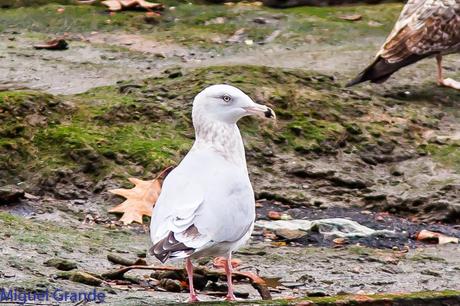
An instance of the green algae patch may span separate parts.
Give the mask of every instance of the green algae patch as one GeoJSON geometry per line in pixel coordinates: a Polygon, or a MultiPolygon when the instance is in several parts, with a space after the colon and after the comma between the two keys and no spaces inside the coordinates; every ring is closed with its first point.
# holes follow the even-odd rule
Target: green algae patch
{"type": "MultiPolygon", "coordinates": [[[[212,84],[225,83],[239,87],[257,102],[274,108],[278,118],[276,122],[249,118],[241,120],[240,125],[247,149],[249,164],[267,164],[261,171],[284,177],[285,173],[273,172],[267,152],[301,157],[334,154],[339,150],[366,154],[381,161],[382,155],[391,153],[396,143],[404,147],[411,148],[424,141],[422,135],[424,127],[436,128],[439,121],[430,119],[432,105],[428,101],[424,104],[403,103],[394,98],[372,97],[343,88],[330,76],[308,71],[245,65],[247,66],[217,66],[181,71],[170,69],[161,76],[134,82],[122,82],[117,85],[95,88],[83,94],[67,96],[55,96],[35,91],[8,91],[0,93],[0,161],[1,183],[14,183],[24,181],[39,192],[54,192],[57,184],[74,184],[75,188],[91,191],[100,180],[113,179],[122,181],[129,176],[150,178],[164,167],[176,164],[191,147],[194,135],[191,119],[191,109],[194,96],[204,88],[212,84]]],[[[453,145],[429,146],[425,149],[446,166],[455,168],[458,164],[457,147],[453,145]]],[[[60,194],[64,198],[75,196],[70,190],[68,195],[60,194]]]]}
{"type": "Polygon", "coordinates": [[[436,160],[445,166],[454,170],[458,173],[460,173],[460,143],[459,141],[453,142],[449,144],[428,144],[422,148],[427,151],[436,160]]]}

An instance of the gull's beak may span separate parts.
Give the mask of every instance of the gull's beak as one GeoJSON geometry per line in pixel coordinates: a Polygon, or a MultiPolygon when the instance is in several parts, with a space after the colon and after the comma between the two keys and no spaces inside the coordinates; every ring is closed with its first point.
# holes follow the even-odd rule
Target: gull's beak
{"type": "Polygon", "coordinates": [[[249,115],[256,115],[265,118],[269,118],[276,119],[276,116],[273,110],[267,106],[255,103],[254,104],[248,107],[243,107],[243,108],[247,113],[249,115]]]}

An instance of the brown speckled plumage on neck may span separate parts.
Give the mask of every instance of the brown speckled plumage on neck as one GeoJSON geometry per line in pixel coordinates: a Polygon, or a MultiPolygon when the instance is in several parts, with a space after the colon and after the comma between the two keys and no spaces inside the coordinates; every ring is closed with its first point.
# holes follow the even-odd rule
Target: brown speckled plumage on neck
{"type": "Polygon", "coordinates": [[[241,135],[238,126],[234,123],[227,123],[210,118],[203,115],[194,114],[193,118],[193,122],[195,130],[195,135],[196,139],[194,144],[192,150],[199,148],[208,147],[223,157],[230,162],[240,165],[244,165],[246,170],[246,164],[244,147],[241,135]]]}

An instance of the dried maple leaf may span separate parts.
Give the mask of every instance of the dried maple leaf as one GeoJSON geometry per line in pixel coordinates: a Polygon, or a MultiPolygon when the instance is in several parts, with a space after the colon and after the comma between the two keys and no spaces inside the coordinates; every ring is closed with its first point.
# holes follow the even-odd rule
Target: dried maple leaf
{"type": "Polygon", "coordinates": [[[437,243],[440,244],[455,243],[459,244],[459,238],[447,236],[443,234],[426,230],[423,230],[416,234],[416,239],[420,241],[431,242],[437,243]]]}
{"type": "Polygon", "coordinates": [[[68,43],[64,40],[66,39],[59,37],[61,38],[56,38],[43,43],[34,45],[33,47],[36,49],[40,49],[57,50],[63,50],[68,49],[68,43]]]}
{"type": "Polygon", "coordinates": [[[145,215],[151,217],[152,209],[161,191],[162,183],[165,178],[174,167],[168,167],[161,172],[155,179],[146,181],[134,178],[129,178],[129,181],[133,183],[135,187],[131,189],[122,189],[124,188],[109,190],[109,192],[125,197],[125,201],[117,206],[109,210],[110,213],[123,213],[123,215],[120,219],[125,225],[134,222],[143,223],[141,218],[145,215]]]}

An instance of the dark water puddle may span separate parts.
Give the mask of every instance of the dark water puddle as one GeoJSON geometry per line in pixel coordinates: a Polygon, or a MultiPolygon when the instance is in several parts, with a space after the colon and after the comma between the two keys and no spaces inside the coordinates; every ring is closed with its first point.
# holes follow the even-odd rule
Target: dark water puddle
{"type": "MultiPolygon", "coordinates": [[[[349,244],[354,244],[358,243],[361,245],[376,248],[381,248],[406,247],[413,248],[427,244],[415,239],[417,233],[423,230],[427,230],[441,233],[445,235],[460,238],[460,225],[438,224],[433,224],[413,221],[386,213],[363,210],[356,208],[330,207],[324,209],[308,206],[294,207],[276,202],[270,201],[259,201],[260,207],[257,208],[257,219],[265,220],[269,220],[268,215],[269,211],[281,212],[290,215],[293,219],[316,220],[328,218],[341,218],[348,219],[375,230],[390,230],[400,234],[398,237],[388,237],[374,236],[362,238],[347,238],[349,244]]],[[[336,245],[330,237],[326,238],[320,233],[313,232],[308,235],[294,241],[303,245],[334,246],[336,245]]]]}

